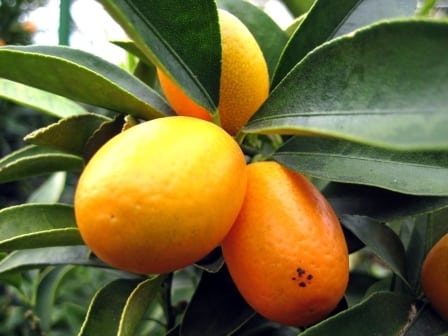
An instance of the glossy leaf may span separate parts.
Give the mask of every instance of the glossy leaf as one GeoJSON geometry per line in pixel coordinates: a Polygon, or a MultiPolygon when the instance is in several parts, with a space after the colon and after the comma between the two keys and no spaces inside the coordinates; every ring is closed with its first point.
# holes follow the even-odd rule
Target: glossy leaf
{"type": "Polygon", "coordinates": [[[0,77],[15,81],[63,96],[78,101],[147,119],[165,116],[173,113],[164,100],[148,86],[124,70],[96,56],[80,50],[59,46],[35,46],[8,46],[0,49],[0,77]],[[15,66],[20,63],[20,67],[15,66]]]}
{"type": "Polygon", "coordinates": [[[395,293],[387,292],[379,292],[374,294],[362,302],[316,325],[309,328],[300,334],[302,336],[346,336],[371,335],[406,335],[401,333],[407,326],[410,315],[414,309],[414,298],[395,293]]]}
{"type": "Polygon", "coordinates": [[[11,153],[0,160],[0,183],[3,183],[18,180],[29,177],[39,175],[61,171],[81,171],[84,163],[80,157],[62,152],[58,150],[46,147],[30,145],[11,153]]]}
{"type": "Polygon", "coordinates": [[[427,214],[446,208],[448,208],[448,197],[424,196],[420,196],[408,195],[397,193],[383,189],[359,185],[346,184],[333,182],[326,186],[322,191],[339,216],[346,215],[358,215],[370,217],[381,221],[388,222],[399,220],[403,220],[410,217],[427,214]]]}
{"type": "Polygon", "coordinates": [[[327,0],[317,0],[305,16],[303,21],[290,38],[282,54],[281,60],[276,70],[273,86],[277,85],[285,76],[306,54],[326,41],[338,36],[349,33],[357,29],[383,19],[407,16],[412,16],[416,5],[415,1],[405,0],[341,0],[337,1],[327,0]]]}
{"type": "Polygon", "coordinates": [[[0,98],[12,101],[20,105],[26,106],[50,115],[61,118],[69,116],[83,114],[87,112],[82,106],[70,100],[60,96],[25,85],[2,78],[0,78],[0,98]]]}
{"type": "Polygon", "coordinates": [[[387,19],[409,17],[414,15],[416,10],[418,0],[359,0],[357,5],[337,28],[333,33],[332,37],[340,36],[351,32],[361,27],[366,26],[378,21],[387,19]]]}
{"type": "Polygon", "coordinates": [[[268,99],[243,130],[248,133],[314,134],[341,138],[376,146],[413,150],[437,150],[448,149],[448,139],[445,126],[448,122],[448,87],[446,83],[448,68],[443,60],[448,59],[448,23],[444,21],[426,20],[398,20],[380,23],[359,31],[352,35],[336,39],[315,49],[304,58],[273,91],[268,99]]]}
{"type": "Polygon", "coordinates": [[[405,265],[405,252],[403,244],[396,233],[390,228],[384,224],[367,217],[359,216],[350,216],[346,215],[341,217],[341,222],[345,228],[349,230],[357,237],[376,255],[409,287],[410,286],[407,280],[405,265]]]}
{"type": "Polygon", "coordinates": [[[90,252],[88,248],[84,246],[64,246],[62,247],[48,247],[20,250],[14,251],[0,261],[0,273],[13,272],[18,272],[31,269],[40,269],[48,266],[69,265],[78,265],[107,268],[108,266],[103,263],[99,260],[90,256],[90,252]]]}
{"type": "Polygon", "coordinates": [[[186,0],[182,1],[170,0],[159,1],[153,0],[101,0],[102,4],[109,13],[122,27],[143,53],[156,65],[161,68],[168,74],[197,102],[211,112],[216,113],[216,108],[218,104],[221,63],[221,52],[219,28],[215,1],[204,1],[186,0]]]}
{"type": "Polygon", "coordinates": [[[160,279],[156,278],[143,281],[139,280],[119,279],[111,282],[97,292],[91,303],[84,323],[78,335],[100,335],[98,334],[129,336],[134,335],[135,328],[140,320],[150,301],[154,298],[160,284],[160,279]]]}
{"type": "Polygon", "coordinates": [[[283,51],[279,62],[275,70],[272,86],[275,87],[298,62],[309,52],[330,38],[339,25],[356,6],[361,0],[341,0],[337,1],[329,0],[317,0],[304,17],[304,19],[289,39],[283,51]]]}
{"type": "Polygon", "coordinates": [[[60,204],[25,204],[1,209],[0,212],[0,251],[9,251],[23,249],[57,246],[78,245],[84,244],[77,229],[72,206],[60,204]]]}
{"type": "Polygon", "coordinates": [[[202,335],[227,335],[238,328],[254,315],[253,311],[247,304],[241,296],[229,276],[227,270],[224,266],[218,273],[210,273],[204,272],[197,289],[195,292],[185,313],[181,327],[181,335],[185,336],[202,335]]]}
{"type": "Polygon", "coordinates": [[[287,35],[264,11],[248,2],[239,0],[218,0],[218,6],[232,13],[240,19],[250,31],[257,41],[265,57],[271,79],[282,50],[288,40],[287,35]]]}
{"type": "Polygon", "coordinates": [[[296,136],[289,141],[274,154],[275,159],[290,168],[321,179],[340,182],[370,185],[408,194],[435,196],[448,195],[448,151],[432,152],[415,152],[390,150],[336,139],[316,137],[296,136]]]}

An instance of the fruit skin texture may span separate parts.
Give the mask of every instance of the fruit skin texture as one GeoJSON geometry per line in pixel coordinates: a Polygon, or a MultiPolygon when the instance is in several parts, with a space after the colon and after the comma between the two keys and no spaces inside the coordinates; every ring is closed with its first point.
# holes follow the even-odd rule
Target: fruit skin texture
{"type": "Polygon", "coordinates": [[[304,176],[289,170],[275,162],[259,162],[248,165],[248,182],[245,200],[237,220],[222,245],[224,259],[236,286],[249,305],[260,314],[269,319],[285,325],[298,326],[307,326],[321,320],[335,308],[344,295],[348,280],[349,271],[347,246],[342,229],[334,212],[322,195],[304,176]]]}
{"type": "Polygon", "coordinates": [[[422,288],[430,304],[439,314],[445,321],[448,321],[448,234],[445,234],[431,249],[425,259],[422,268],[421,276],[422,288]]]}
{"type": "Polygon", "coordinates": [[[117,268],[131,272],[145,274],[167,273],[194,263],[218,246],[231,227],[241,207],[246,188],[246,163],[243,153],[234,139],[218,126],[196,118],[175,116],[157,119],[137,125],[117,135],[99,149],[89,162],[81,175],[75,194],[75,216],[81,235],[87,245],[103,261],[117,268]]]}
{"type": "MultiPolygon", "coordinates": [[[[220,116],[221,126],[232,135],[236,135],[241,128],[258,109],[266,99],[269,93],[269,76],[267,66],[262,52],[254,37],[241,21],[227,11],[219,10],[219,15],[222,49],[222,61],[220,85],[220,96],[218,106],[220,116]]],[[[177,114],[195,117],[210,121],[211,117],[208,111],[193,101],[162,71],[158,69],[158,77],[163,91],[168,101],[177,114]]]]}

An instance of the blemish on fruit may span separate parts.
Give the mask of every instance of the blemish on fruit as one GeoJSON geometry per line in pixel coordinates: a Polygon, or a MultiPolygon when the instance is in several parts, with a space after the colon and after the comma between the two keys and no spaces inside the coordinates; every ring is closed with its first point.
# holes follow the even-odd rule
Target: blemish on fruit
{"type": "Polygon", "coordinates": [[[301,287],[306,287],[306,283],[304,282],[300,282],[299,285],[301,287]]]}
{"type": "Polygon", "coordinates": [[[296,270],[299,277],[302,277],[306,272],[303,268],[299,267],[298,266],[297,270],[296,270]]]}
{"type": "Polygon", "coordinates": [[[307,276],[307,280],[312,280],[313,279],[313,275],[311,274],[310,274],[307,276]]]}

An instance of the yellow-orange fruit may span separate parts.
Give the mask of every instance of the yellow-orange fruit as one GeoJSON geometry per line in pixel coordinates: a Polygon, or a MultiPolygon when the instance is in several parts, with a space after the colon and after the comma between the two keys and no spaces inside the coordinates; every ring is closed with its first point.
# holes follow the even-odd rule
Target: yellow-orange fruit
{"type": "Polygon", "coordinates": [[[432,247],[425,259],[422,268],[421,276],[422,288],[430,304],[439,314],[444,320],[448,321],[448,234],[446,234],[432,247]]]}
{"type": "Polygon", "coordinates": [[[302,175],[287,169],[276,162],[259,162],[248,165],[248,184],[243,206],[234,225],[222,244],[224,258],[232,278],[243,297],[254,310],[269,319],[286,325],[299,326],[307,326],[319,321],[328,315],[337,305],[343,297],[348,281],[349,270],[347,245],[341,226],[333,210],[321,193],[302,175]]]}
{"type": "Polygon", "coordinates": [[[77,225],[86,244],[103,261],[117,268],[132,272],[146,274],[167,273],[194,263],[218,246],[229,231],[241,207],[246,188],[246,163],[241,149],[231,136],[215,124],[191,117],[174,116],[152,120],[133,127],[115,136],[96,152],[83,171],[76,189],[74,206],[77,225]]]}
{"type": "MultiPolygon", "coordinates": [[[[222,61],[218,109],[220,116],[221,126],[232,135],[236,134],[241,128],[258,109],[268,96],[269,90],[269,74],[264,56],[256,40],[244,24],[238,18],[226,11],[219,9],[219,18],[222,48],[222,61]]],[[[162,71],[158,69],[158,77],[163,91],[168,101],[177,114],[195,117],[211,121],[210,113],[188,97],[180,87],[175,83],[162,71]]]]}

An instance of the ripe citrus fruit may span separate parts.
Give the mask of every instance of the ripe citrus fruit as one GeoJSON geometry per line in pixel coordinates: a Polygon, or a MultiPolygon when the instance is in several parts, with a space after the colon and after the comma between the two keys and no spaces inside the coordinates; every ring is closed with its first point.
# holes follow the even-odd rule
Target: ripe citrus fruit
{"type": "Polygon", "coordinates": [[[422,267],[421,278],[423,290],[430,304],[439,314],[444,320],[448,321],[448,234],[446,234],[432,247],[425,259],[422,267]]]}
{"type": "Polygon", "coordinates": [[[137,125],[115,136],[96,152],[82,173],[75,193],[75,216],[81,235],[85,242],[100,259],[117,268],[136,273],[149,274],[170,272],[193,263],[206,255],[219,244],[230,229],[241,207],[246,188],[246,163],[241,149],[231,136],[215,124],[191,117],[175,116],[152,120],[137,125]]]}
{"type": "MultiPolygon", "coordinates": [[[[226,11],[218,10],[221,35],[222,53],[222,62],[220,84],[220,96],[218,106],[220,116],[221,126],[234,136],[256,111],[268,96],[269,88],[269,76],[267,66],[262,52],[254,37],[243,23],[233,15],[226,11]]],[[[208,111],[193,101],[162,71],[158,68],[158,76],[163,91],[168,101],[177,114],[195,117],[211,121],[211,117],[208,111]]]]}
{"type": "Polygon", "coordinates": [[[333,210],[321,193],[301,174],[289,170],[275,162],[259,162],[248,165],[248,181],[245,201],[234,225],[222,244],[224,259],[236,286],[249,305],[260,314],[269,319],[285,325],[306,326],[319,321],[332,312],[343,297],[348,281],[349,270],[347,246],[341,226],[333,210]]]}

